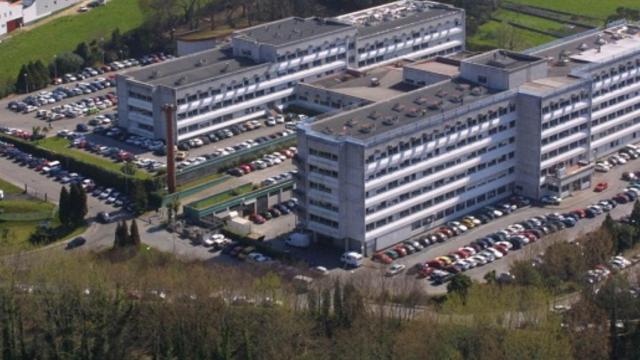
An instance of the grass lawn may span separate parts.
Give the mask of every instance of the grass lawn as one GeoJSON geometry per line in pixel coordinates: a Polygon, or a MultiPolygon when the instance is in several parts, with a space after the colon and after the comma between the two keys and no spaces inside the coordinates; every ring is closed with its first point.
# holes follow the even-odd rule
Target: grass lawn
{"type": "Polygon", "coordinates": [[[566,36],[576,32],[565,24],[539,17],[524,14],[512,11],[500,9],[492,14],[499,19],[509,21],[543,31],[554,32],[562,34],[566,36]]]}
{"type": "MultiPolygon", "coordinates": [[[[123,163],[116,163],[108,159],[93,154],[83,150],[69,148],[70,141],[64,138],[54,136],[36,142],[37,145],[41,147],[57,153],[64,154],[80,161],[94,164],[98,166],[114,172],[122,173],[121,170],[123,163]]],[[[141,179],[147,179],[151,177],[148,173],[140,170],[136,170],[135,177],[141,179]]]]}
{"type": "Polygon", "coordinates": [[[200,209],[207,208],[217,204],[234,198],[243,194],[253,191],[254,184],[248,183],[235,188],[212,196],[204,199],[193,204],[193,207],[200,209]]]}
{"type": "MultiPolygon", "coordinates": [[[[494,21],[489,21],[481,26],[473,37],[468,38],[468,42],[471,49],[484,48],[494,48],[499,47],[497,38],[501,23],[494,21]]],[[[518,44],[514,50],[522,50],[555,40],[556,38],[554,37],[525,30],[509,26],[509,31],[515,32],[519,40],[518,44]]]]}
{"type": "Polygon", "coordinates": [[[568,13],[592,17],[605,21],[608,16],[615,13],[616,8],[621,7],[640,9],[640,2],[637,0],[509,0],[510,2],[533,6],[535,6],[568,13]]]}
{"type": "Polygon", "coordinates": [[[22,64],[40,59],[46,64],[52,59],[54,55],[62,52],[71,51],[82,41],[90,41],[102,37],[109,38],[111,32],[117,28],[123,33],[139,26],[143,21],[143,14],[139,6],[139,0],[111,0],[106,5],[92,10],[84,14],[62,17],[28,31],[17,33],[10,38],[0,43],[0,80],[5,79],[14,80],[22,64]]]}
{"type": "Polygon", "coordinates": [[[18,194],[23,192],[23,189],[20,188],[0,178],[0,190],[4,190],[3,191],[5,195],[10,194],[18,194]]]}
{"type": "MultiPolygon", "coordinates": [[[[22,251],[31,249],[36,247],[28,241],[31,234],[34,232],[41,221],[14,221],[8,222],[0,221],[0,254],[6,254],[18,251],[22,251]]],[[[15,200],[7,201],[0,201],[0,212],[7,214],[27,215],[30,213],[50,213],[49,220],[53,214],[54,206],[53,204],[37,200],[15,200]]]]}
{"type": "Polygon", "coordinates": [[[222,173],[215,173],[210,175],[203,177],[197,179],[183,184],[177,187],[178,192],[179,191],[184,191],[204,184],[218,179],[226,175],[222,173]]]}

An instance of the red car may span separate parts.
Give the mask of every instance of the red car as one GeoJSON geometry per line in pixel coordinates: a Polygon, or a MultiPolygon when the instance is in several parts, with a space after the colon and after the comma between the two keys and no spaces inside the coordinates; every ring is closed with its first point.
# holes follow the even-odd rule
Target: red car
{"type": "Polygon", "coordinates": [[[258,214],[251,214],[248,219],[257,224],[262,224],[266,222],[265,218],[258,214]]]}
{"type": "Polygon", "coordinates": [[[393,262],[392,258],[387,255],[383,253],[376,253],[373,257],[373,259],[378,261],[384,264],[390,264],[393,262]]]}
{"type": "Polygon", "coordinates": [[[401,256],[399,257],[403,257],[407,255],[407,252],[405,248],[401,246],[398,246],[393,249],[401,256]]]}
{"type": "Polygon", "coordinates": [[[608,183],[606,182],[601,182],[597,184],[594,189],[595,192],[601,192],[607,189],[608,187],[608,183]]]}
{"type": "Polygon", "coordinates": [[[418,275],[418,277],[422,278],[426,278],[430,276],[432,272],[436,269],[435,268],[425,265],[419,270],[418,275]]]}

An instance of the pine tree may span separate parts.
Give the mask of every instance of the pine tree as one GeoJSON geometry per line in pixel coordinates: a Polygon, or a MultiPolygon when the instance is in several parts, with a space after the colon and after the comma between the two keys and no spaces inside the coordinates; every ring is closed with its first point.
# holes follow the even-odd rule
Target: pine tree
{"type": "Polygon", "coordinates": [[[134,182],[130,187],[130,198],[132,199],[134,211],[136,214],[140,214],[146,210],[148,204],[147,195],[144,186],[139,182],[134,182]]]}
{"type": "Polygon", "coordinates": [[[123,220],[122,223],[122,244],[125,246],[129,246],[133,243],[131,243],[131,239],[126,221],[127,220],[123,220]]]}
{"type": "Polygon", "coordinates": [[[58,216],[61,223],[66,226],[70,223],[70,197],[69,193],[66,188],[63,186],[60,193],[59,204],[58,216]]]}
{"type": "Polygon", "coordinates": [[[70,190],[70,197],[69,195],[70,203],[70,220],[73,224],[78,225],[82,224],[87,213],[87,203],[86,194],[83,195],[83,190],[80,185],[76,184],[72,184],[70,190]]]}
{"type": "Polygon", "coordinates": [[[136,220],[134,218],[131,224],[129,238],[130,236],[130,245],[137,247],[140,245],[141,241],[139,232],[136,220]]]}
{"type": "Polygon", "coordinates": [[[51,81],[48,69],[47,68],[41,60],[39,60],[34,63],[34,69],[37,74],[37,75],[39,82],[37,88],[40,89],[45,87],[48,86],[51,81]]]}
{"type": "Polygon", "coordinates": [[[74,51],[74,53],[75,53],[81,57],[85,62],[86,66],[90,58],[90,55],[89,48],[85,42],[83,42],[79,44],[78,45],[74,51]]]}
{"type": "Polygon", "coordinates": [[[29,75],[27,66],[23,64],[16,80],[15,87],[17,92],[22,93],[26,93],[28,89],[27,90],[27,85],[29,80],[28,77],[29,75]]]}
{"type": "Polygon", "coordinates": [[[336,280],[334,285],[333,300],[333,306],[337,324],[342,325],[345,323],[344,311],[343,305],[342,286],[339,280],[336,280]]]}
{"type": "Polygon", "coordinates": [[[120,222],[118,222],[116,227],[114,241],[114,248],[121,248],[124,246],[123,243],[122,230],[122,226],[120,222]]]}
{"type": "Polygon", "coordinates": [[[74,204],[79,208],[78,211],[79,215],[81,219],[81,221],[84,221],[84,219],[88,213],[87,195],[85,190],[81,185],[77,185],[78,191],[78,201],[74,204]]]}

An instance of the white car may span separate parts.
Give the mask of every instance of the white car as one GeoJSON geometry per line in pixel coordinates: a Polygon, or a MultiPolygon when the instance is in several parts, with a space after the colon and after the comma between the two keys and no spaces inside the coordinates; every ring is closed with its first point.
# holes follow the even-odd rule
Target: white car
{"type": "Polygon", "coordinates": [[[385,274],[387,275],[385,276],[394,276],[405,270],[406,266],[407,265],[401,264],[392,264],[387,270],[385,274]]]}
{"type": "Polygon", "coordinates": [[[610,169],[611,168],[603,164],[596,164],[595,169],[595,171],[600,172],[605,172],[605,173],[609,171],[610,169]]]}

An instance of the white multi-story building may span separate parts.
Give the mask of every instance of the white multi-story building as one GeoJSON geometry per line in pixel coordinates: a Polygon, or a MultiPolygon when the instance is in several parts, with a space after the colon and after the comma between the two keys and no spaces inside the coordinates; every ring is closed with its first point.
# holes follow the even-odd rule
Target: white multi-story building
{"type": "Polygon", "coordinates": [[[629,24],[616,24],[604,30],[595,30],[520,53],[497,50],[460,60],[458,74],[443,78],[442,73],[421,75],[419,66],[407,66],[405,80],[423,82],[426,86],[392,98],[303,124],[298,129],[299,153],[295,160],[299,170],[296,193],[300,201],[299,222],[317,237],[368,255],[419,234],[433,227],[513,194],[520,194],[536,199],[547,194],[565,196],[573,191],[589,187],[595,159],[604,157],[637,140],[640,128],[640,26],[629,24]]]}
{"type": "Polygon", "coordinates": [[[402,0],[387,5],[335,18],[288,18],[242,30],[232,34],[230,45],[197,53],[118,76],[117,90],[120,101],[118,107],[120,125],[132,133],[152,138],[166,139],[165,121],[161,109],[165,103],[177,105],[175,117],[176,140],[181,141],[203,135],[244,121],[262,116],[273,107],[282,107],[294,99],[295,86],[300,83],[311,83],[321,78],[351,71],[365,70],[371,65],[406,59],[432,57],[459,52],[464,47],[464,12],[459,9],[423,0],[402,0]]]}

